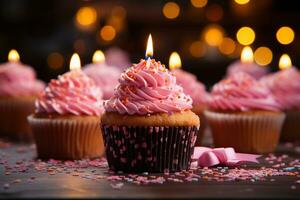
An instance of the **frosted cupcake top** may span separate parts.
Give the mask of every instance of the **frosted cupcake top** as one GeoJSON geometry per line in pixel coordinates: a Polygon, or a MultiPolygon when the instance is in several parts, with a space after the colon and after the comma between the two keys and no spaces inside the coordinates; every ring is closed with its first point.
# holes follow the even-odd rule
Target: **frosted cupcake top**
{"type": "Polygon", "coordinates": [[[184,92],[192,97],[194,106],[195,105],[199,105],[199,104],[203,105],[207,104],[207,103],[209,96],[209,95],[206,90],[204,84],[198,81],[196,76],[190,73],[180,69],[176,69],[172,71],[175,74],[176,78],[176,83],[181,86],[183,87],[184,92]]]}
{"type": "Polygon", "coordinates": [[[184,111],[192,108],[192,101],[191,97],[183,93],[183,88],[176,84],[176,77],[171,73],[160,62],[156,62],[154,59],[150,60],[142,60],[137,64],[127,69],[121,76],[119,80],[119,84],[114,94],[114,96],[104,103],[105,110],[108,112],[117,112],[121,114],[138,115],[143,115],[159,113],[171,113],[184,111]]]}
{"type": "Polygon", "coordinates": [[[95,63],[97,64],[90,64],[86,66],[83,70],[89,77],[93,79],[98,87],[100,87],[103,93],[103,97],[104,99],[108,99],[113,95],[115,87],[118,85],[118,79],[121,73],[121,71],[117,68],[113,66],[108,66],[108,65],[104,63],[98,63],[100,64],[95,63]]]}
{"type": "Polygon", "coordinates": [[[102,104],[103,104],[102,97],[102,93],[99,88],[95,85],[94,81],[91,79],[80,70],[73,70],[57,77],[59,78],[51,80],[47,87],[36,101],[36,112],[39,113],[55,114],[64,115],[68,114],[75,115],[80,115],[99,116],[104,110],[102,104]]]}
{"type": "Polygon", "coordinates": [[[42,91],[44,89],[45,85],[42,81],[38,80],[37,81],[35,70],[30,67],[19,62],[8,62],[1,65],[0,66],[0,96],[21,96],[36,95],[42,91]]]}
{"type": "Polygon", "coordinates": [[[289,110],[295,108],[300,108],[300,72],[294,67],[288,69],[282,70],[278,72],[267,76],[261,79],[261,83],[267,86],[271,90],[277,101],[281,104],[283,108],[289,110]]]}
{"type": "Polygon", "coordinates": [[[239,72],[243,72],[248,74],[252,76],[257,80],[264,76],[269,72],[267,67],[263,67],[259,66],[253,62],[246,63],[242,63],[243,62],[239,61],[240,60],[236,61],[230,65],[229,66],[227,70],[227,76],[230,76],[234,74],[239,72]]]}
{"type": "Polygon", "coordinates": [[[234,74],[228,78],[221,81],[213,86],[211,97],[209,101],[209,105],[210,109],[214,110],[225,111],[250,111],[257,110],[276,111],[280,111],[281,107],[279,103],[275,99],[267,87],[255,80],[254,78],[247,74],[242,72],[234,74]]]}

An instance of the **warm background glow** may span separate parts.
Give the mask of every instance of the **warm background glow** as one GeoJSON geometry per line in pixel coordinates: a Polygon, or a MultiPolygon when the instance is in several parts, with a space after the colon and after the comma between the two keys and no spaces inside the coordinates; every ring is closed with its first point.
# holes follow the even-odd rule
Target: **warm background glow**
{"type": "Polygon", "coordinates": [[[279,43],[286,45],[292,43],[294,39],[294,34],[295,36],[293,29],[289,28],[291,27],[284,26],[279,29],[278,30],[276,34],[276,37],[279,43]]]}
{"type": "Polygon", "coordinates": [[[162,11],[165,17],[169,19],[174,19],[178,17],[180,13],[180,8],[178,4],[174,2],[169,2],[165,4],[162,11]]]}
{"type": "Polygon", "coordinates": [[[273,58],[273,54],[271,50],[267,47],[260,47],[256,49],[254,53],[254,59],[256,63],[262,66],[263,66],[267,65],[271,63],[273,58]]]}
{"type": "Polygon", "coordinates": [[[249,45],[253,43],[255,39],[255,33],[253,29],[249,27],[243,27],[239,29],[236,35],[238,42],[243,45],[249,45]]]}
{"type": "Polygon", "coordinates": [[[114,39],[116,35],[116,31],[115,30],[112,26],[108,25],[105,26],[101,29],[100,34],[101,38],[106,41],[110,41],[114,39]]]}
{"type": "Polygon", "coordinates": [[[205,7],[208,1],[209,0],[191,0],[191,3],[194,7],[199,8],[205,7]]]}
{"type": "Polygon", "coordinates": [[[76,20],[79,25],[84,26],[89,26],[95,23],[97,19],[97,14],[96,10],[92,7],[83,7],[79,9],[76,14],[76,20]]]}
{"type": "Polygon", "coordinates": [[[221,44],[223,39],[223,31],[221,27],[217,25],[209,25],[204,31],[204,38],[208,45],[213,46],[217,46],[221,44]]]}
{"type": "Polygon", "coordinates": [[[233,0],[238,4],[243,5],[248,3],[251,1],[249,0],[233,0]]]}

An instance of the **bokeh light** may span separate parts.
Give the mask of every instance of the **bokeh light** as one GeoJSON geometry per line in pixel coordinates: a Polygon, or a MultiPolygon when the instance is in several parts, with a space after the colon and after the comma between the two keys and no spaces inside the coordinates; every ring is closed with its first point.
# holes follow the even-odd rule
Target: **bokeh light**
{"type": "Polygon", "coordinates": [[[163,11],[164,16],[169,19],[174,19],[178,17],[180,13],[180,8],[178,4],[174,2],[169,2],[165,4],[162,11],[163,11]]]}
{"type": "Polygon", "coordinates": [[[254,53],[254,59],[256,63],[262,66],[263,66],[267,65],[271,63],[273,58],[273,54],[271,50],[267,47],[262,46],[262,47],[257,48],[254,53]]]}
{"type": "Polygon", "coordinates": [[[97,18],[97,13],[95,9],[96,8],[90,7],[83,7],[79,9],[76,14],[76,22],[81,26],[86,27],[90,26],[96,22],[97,18]]]}
{"type": "Polygon", "coordinates": [[[199,8],[205,7],[208,1],[209,0],[191,0],[191,3],[194,7],[199,8]]]}
{"type": "Polygon", "coordinates": [[[278,30],[276,34],[276,37],[279,43],[286,45],[292,43],[294,39],[294,34],[295,36],[293,29],[287,26],[284,26],[279,29],[278,30]]]}
{"type": "Polygon", "coordinates": [[[209,6],[206,10],[205,14],[208,20],[213,21],[213,22],[221,20],[223,16],[223,9],[220,5],[216,4],[213,4],[209,6]]]}
{"type": "Polygon", "coordinates": [[[253,29],[249,27],[243,27],[239,29],[236,35],[238,42],[243,45],[249,45],[253,43],[255,39],[255,33],[253,29]]]}
{"type": "Polygon", "coordinates": [[[218,25],[209,25],[204,31],[204,38],[207,44],[211,46],[217,46],[221,44],[223,39],[223,29],[218,25]]]}
{"type": "Polygon", "coordinates": [[[57,52],[52,52],[54,53],[50,53],[47,58],[47,63],[49,67],[50,68],[54,70],[56,70],[62,68],[64,63],[64,58],[61,54],[57,52]]]}
{"type": "Polygon", "coordinates": [[[101,38],[106,41],[110,41],[114,39],[116,35],[116,30],[114,29],[115,28],[109,25],[104,26],[101,30],[100,33],[101,38]]]}
{"type": "Polygon", "coordinates": [[[243,5],[248,3],[251,1],[249,0],[233,0],[238,4],[243,5]]]}
{"type": "Polygon", "coordinates": [[[189,50],[190,54],[194,57],[199,58],[203,56],[204,56],[204,55],[206,51],[205,45],[200,41],[196,41],[194,42],[190,45],[189,50]]]}
{"type": "Polygon", "coordinates": [[[221,43],[218,47],[220,52],[225,55],[232,55],[230,54],[234,53],[236,46],[235,42],[230,38],[226,37],[225,39],[224,37],[221,43]]]}

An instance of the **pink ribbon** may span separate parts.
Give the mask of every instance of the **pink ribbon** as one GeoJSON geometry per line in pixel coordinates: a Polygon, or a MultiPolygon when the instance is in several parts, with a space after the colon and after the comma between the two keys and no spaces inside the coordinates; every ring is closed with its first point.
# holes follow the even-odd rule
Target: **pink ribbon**
{"type": "Polygon", "coordinates": [[[222,164],[220,165],[232,166],[236,166],[246,162],[259,163],[257,159],[257,158],[261,156],[262,155],[248,154],[240,153],[236,153],[234,149],[230,147],[228,148],[215,148],[199,147],[195,147],[194,150],[192,157],[193,162],[192,163],[192,167],[208,167],[217,165],[222,164]]]}

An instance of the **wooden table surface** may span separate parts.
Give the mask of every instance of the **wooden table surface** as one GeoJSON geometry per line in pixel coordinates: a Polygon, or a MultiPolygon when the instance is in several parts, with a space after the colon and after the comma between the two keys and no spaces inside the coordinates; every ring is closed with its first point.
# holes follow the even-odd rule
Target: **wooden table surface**
{"type": "MultiPolygon", "coordinates": [[[[105,177],[109,176],[108,171],[106,167],[88,167],[75,171],[81,175],[70,172],[62,172],[52,173],[51,170],[41,171],[36,170],[32,160],[35,156],[35,151],[34,147],[26,145],[10,145],[12,146],[0,148],[0,197],[5,199],[10,198],[102,198],[106,199],[111,198],[181,198],[186,199],[190,198],[233,199],[278,199],[276,198],[285,199],[289,198],[296,199],[300,199],[300,175],[296,176],[282,176],[268,177],[263,181],[258,180],[234,181],[229,181],[221,182],[199,178],[197,181],[186,182],[188,181],[181,182],[167,181],[162,184],[155,184],[139,185],[122,181],[116,181],[123,187],[119,188],[112,187],[116,183],[108,180],[105,177]],[[82,174],[91,174],[103,177],[96,180],[89,176],[85,176],[82,174]],[[26,169],[19,168],[25,163],[26,169]],[[11,169],[17,165],[18,170],[11,169]]],[[[300,157],[299,151],[299,147],[287,147],[285,146],[277,151],[289,154],[287,159],[282,162],[288,163],[300,157]]],[[[262,166],[272,166],[263,157],[260,164],[244,166],[240,168],[251,169],[257,169],[262,166]]],[[[293,169],[293,173],[299,173],[300,167],[293,169]]]]}

